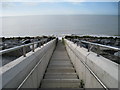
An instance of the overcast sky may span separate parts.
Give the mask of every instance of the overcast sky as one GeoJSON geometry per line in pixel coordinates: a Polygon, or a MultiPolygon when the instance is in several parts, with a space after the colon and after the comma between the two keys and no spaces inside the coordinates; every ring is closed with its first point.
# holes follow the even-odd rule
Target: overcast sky
{"type": "Polygon", "coordinates": [[[96,34],[103,34],[116,35],[118,32],[118,17],[112,15],[118,15],[118,0],[99,0],[102,2],[98,2],[98,0],[55,0],[3,0],[1,4],[0,2],[0,16],[24,16],[25,17],[3,17],[3,21],[2,23],[2,18],[0,17],[0,35],[7,36],[25,36],[27,35],[32,36],[48,34],[64,34],[68,33],[91,34],[89,33],[96,34]],[[42,15],[40,16],[33,16],[35,15],[42,15]],[[2,25],[3,27],[3,28],[1,27],[2,25]]]}
{"type": "Polygon", "coordinates": [[[0,0],[3,2],[118,2],[120,0],[0,0]]]}
{"type": "Polygon", "coordinates": [[[1,7],[2,12],[0,12],[0,16],[13,16],[30,15],[76,15],[85,14],[90,15],[88,14],[97,15],[118,15],[118,2],[3,2],[1,3],[2,7],[2,9],[1,7]]]}

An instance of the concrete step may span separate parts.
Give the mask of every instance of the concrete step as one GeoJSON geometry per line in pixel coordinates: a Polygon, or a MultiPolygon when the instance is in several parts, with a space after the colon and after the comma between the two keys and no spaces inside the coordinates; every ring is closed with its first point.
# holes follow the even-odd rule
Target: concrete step
{"type": "Polygon", "coordinates": [[[65,67],[60,66],[52,67],[53,66],[49,67],[51,66],[47,67],[50,69],[75,69],[73,67],[69,67],[65,66],[65,67]]]}
{"type": "Polygon", "coordinates": [[[65,66],[69,65],[67,66],[72,65],[70,62],[57,62],[51,63],[50,61],[49,65],[67,65],[65,66]]]}
{"type": "Polygon", "coordinates": [[[51,60],[50,63],[71,63],[70,59],[69,61],[67,60],[65,60],[67,61],[63,60],[51,60]]]}
{"type": "Polygon", "coordinates": [[[62,67],[67,68],[73,68],[73,66],[71,65],[49,65],[48,68],[64,68],[62,67]]]}
{"type": "Polygon", "coordinates": [[[59,41],[56,48],[50,61],[49,66],[48,66],[44,77],[41,83],[41,88],[79,88],[80,86],[80,81],[77,76],[75,72],[75,69],[74,69],[70,59],[67,53],[64,44],[59,41]]]}
{"type": "Polygon", "coordinates": [[[68,59],[52,59],[49,61],[71,61],[68,59]]]}
{"type": "Polygon", "coordinates": [[[76,73],[46,73],[44,78],[47,79],[77,79],[77,77],[76,73]]]}
{"type": "Polygon", "coordinates": [[[61,56],[69,57],[67,56],[69,55],[65,52],[58,52],[60,53],[57,52],[55,53],[54,53],[52,57],[61,56]]]}
{"type": "Polygon", "coordinates": [[[53,54],[52,59],[69,59],[68,55],[60,54],[53,54]]]}
{"type": "Polygon", "coordinates": [[[64,63],[64,65],[71,64],[71,62],[69,61],[50,61],[49,65],[50,64],[59,64],[63,65],[64,63]]]}
{"type": "Polygon", "coordinates": [[[48,74],[49,72],[52,73],[74,73],[76,71],[72,68],[68,69],[63,69],[65,68],[61,69],[62,68],[58,69],[54,68],[55,69],[48,68],[47,70],[48,74]]]}
{"type": "Polygon", "coordinates": [[[60,57],[52,57],[52,59],[68,59],[67,55],[66,57],[58,56],[60,57]]]}
{"type": "Polygon", "coordinates": [[[42,81],[41,88],[79,88],[80,86],[80,80],[78,79],[43,79],[42,81]]]}

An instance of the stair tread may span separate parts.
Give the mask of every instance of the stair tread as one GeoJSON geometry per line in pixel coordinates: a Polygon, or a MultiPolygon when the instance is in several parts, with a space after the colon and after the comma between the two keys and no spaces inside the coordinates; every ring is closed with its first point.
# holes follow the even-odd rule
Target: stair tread
{"type": "Polygon", "coordinates": [[[61,67],[55,66],[57,67],[48,67],[48,69],[75,69],[72,67],[61,67]]]}
{"type": "Polygon", "coordinates": [[[80,83],[80,80],[78,79],[43,79],[42,82],[53,83],[53,82],[56,83],[80,83]]]}
{"type": "Polygon", "coordinates": [[[60,67],[61,68],[65,67],[66,68],[72,68],[74,66],[70,65],[49,65],[48,68],[51,68],[49,67],[53,68],[60,67]]]}
{"type": "Polygon", "coordinates": [[[44,79],[42,82],[41,88],[79,88],[80,86],[79,79],[44,79]]]}
{"type": "Polygon", "coordinates": [[[46,73],[45,75],[45,79],[77,79],[77,77],[76,73],[72,74],[71,73],[69,74],[61,73],[63,74],[55,73],[56,74],[50,73],[46,73]]]}
{"type": "Polygon", "coordinates": [[[48,66],[46,72],[42,81],[41,82],[41,86],[39,87],[44,88],[79,88],[80,86],[80,80],[78,78],[74,68],[68,55],[65,49],[65,47],[62,43],[62,42],[59,41],[55,50],[52,56],[48,66]]]}

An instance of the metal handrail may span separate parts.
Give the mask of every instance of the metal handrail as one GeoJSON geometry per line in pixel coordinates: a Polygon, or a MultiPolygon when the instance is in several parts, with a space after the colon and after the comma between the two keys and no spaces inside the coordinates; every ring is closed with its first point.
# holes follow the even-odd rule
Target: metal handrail
{"type": "MultiPolygon", "coordinates": [[[[17,88],[16,90],[19,90],[24,84],[28,79],[30,76],[35,70],[38,66],[43,60],[41,60],[44,56],[45,58],[46,53],[47,55],[47,49],[45,53],[43,56],[42,56],[40,60],[33,68],[25,78],[20,84],[17,88]]],[[[54,39],[53,38],[53,40],[54,40],[54,39]]]]}
{"type": "Polygon", "coordinates": [[[35,44],[41,43],[41,41],[36,41],[38,42],[35,42],[23,45],[18,46],[11,48],[3,50],[0,51],[0,55],[14,51],[19,49],[23,48],[23,52],[24,50],[23,54],[25,57],[24,53],[25,55],[25,47],[33,45],[32,49],[33,53],[35,48],[34,47],[35,44]]]}
{"type": "MultiPolygon", "coordinates": [[[[80,59],[80,60],[88,70],[95,78],[105,90],[109,90],[107,87],[99,78],[91,69],[85,62],[80,59]]],[[[68,47],[72,50],[72,52],[74,52],[75,55],[79,58],[79,57],[73,50],[74,49],[71,49],[69,45],[66,43],[68,47]]]]}
{"type": "MultiPolygon", "coordinates": [[[[22,82],[17,88],[16,90],[19,90],[24,84],[28,79],[30,76],[35,70],[42,61],[41,59],[33,68],[30,72],[25,78],[22,82]]],[[[46,53],[43,57],[42,55],[42,58],[46,55],[46,53]]],[[[47,51],[46,50],[46,52],[47,52],[47,51]]]]}
{"type": "MultiPolygon", "coordinates": [[[[100,57],[100,47],[108,48],[111,49],[115,50],[120,51],[120,48],[109,46],[96,43],[94,43],[82,40],[78,40],[80,41],[77,41],[77,46],[79,43],[81,48],[82,47],[82,43],[84,43],[88,44],[88,48],[87,46],[88,52],[92,50],[91,49],[94,47],[92,46],[97,46],[97,52],[96,52],[98,57],[99,55],[100,57]]],[[[73,41],[72,41],[72,42],[76,43],[73,41]]]]}
{"type": "Polygon", "coordinates": [[[81,42],[93,45],[103,47],[116,50],[120,51],[120,48],[109,46],[96,43],[94,43],[86,41],[81,40],[81,42]]]}

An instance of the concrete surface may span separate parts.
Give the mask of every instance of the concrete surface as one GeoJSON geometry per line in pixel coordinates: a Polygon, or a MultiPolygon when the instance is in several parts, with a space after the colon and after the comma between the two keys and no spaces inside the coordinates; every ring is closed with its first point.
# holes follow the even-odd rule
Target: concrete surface
{"type": "Polygon", "coordinates": [[[60,41],[59,41],[55,50],[54,53],[53,52],[53,51],[55,47],[55,42],[54,40],[49,42],[40,48],[38,48],[34,51],[36,52],[31,52],[27,53],[27,57],[21,57],[0,68],[1,71],[0,76],[2,76],[2,88],[17,88],[29,73],[37,63],[41,60],[43,60],[41,62],[33,72],[34,73],[31,73],[29,77],[24,83],[22,86],[22,88],[39,88],[37,87],[44,88],[80,88],[80,81],[83,80],[84,85],[85,83],[85,88],[102,88],[102,86],[100,84],[84,65],[81,61],[85,62],[89,67],[98,77],[108,88],[118,88],[118,81],[119,83],[118,76],[118,64],[115,63],[101,56],[99,58],[95,53],[91,52],[88,52],[87,49],[79,47],[75,44],[67,40],[65,40],[65,45],[60,41]],[[65,48],[66,45],[66,50],[65,48]],[[52,59],[51,57],[52,55],[52,59]],[[49,61],[50,59],[50,63],[49,61]]]}
{"type": "Polygon", "coordinates": [[[82,47],[82,48],[73,43],[72,42],[65,39],[65,43],[67,51],[75,68],[78,75],[81,81],[82,80],[83,80],[85,84],[85,88],[102,88],[102,87],[99,83],[88,70],[81,61],[82,61],[88,65],[89,67],[98,77],[108,88],[118,88],[118,64],[115,63],[101,56],[99,58],[96,53],[90,52],[88,52],[88,50],[82,47]]]}
{"type": "Polygon", "coordinates": [[[35,52],[30,52],[26,54],[26,57],[24,57],[22,56],[14,61],[11,62],[0,68],[1,72],[2,70],[1,76],[2,74],[2,88],[17,88],[22,82],[33,68],[40,60],[42,60],[40,64],[34,71],[30,76],[25,82],[22,86],[22,88],[38,88],[42,79],[48,63],[52,54],[53,51],[55,47],[55,40],[53,40],[47,43],[43,46],[40,48],[35,49],[35,52]]]}
{"type": "Polygon", "coordinates": [[[55,50],[50,61],[47,69],[43,79],[41,83],[41,88],[79,88],[80,86],[80,80],[78,78],[74,68],[66,51],[65,47],[61,41],[59,41],[55,50]]]}

